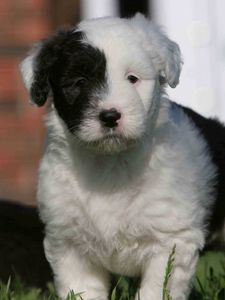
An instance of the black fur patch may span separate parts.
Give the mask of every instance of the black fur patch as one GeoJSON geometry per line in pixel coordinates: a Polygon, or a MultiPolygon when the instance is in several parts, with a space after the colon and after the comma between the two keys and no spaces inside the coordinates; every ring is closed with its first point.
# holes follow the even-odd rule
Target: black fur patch
{"type": "Polygon", "coordinates": [[[209,241],[212,241],[212,243],[216,243],[216,246],[223,246],[221,244],[222,240],[220,239],[225,219],[225,126],[220,122],[216,119],[206,118],[202,116],[190,109],[177,104],[181,108],[194,123],[201,133],[207,142],[212,159],[213,163],[216,165],[218,174],[217,181],[216,189],[217,195],[215,203],[213,209],[210,221],[210,230],[209,241]],[[218,239],[216,241],[213,236],[218,239]]]}
{"type": "Polygon", "coordinates": [[[34,71],[33,69],[34,75],[33,81],[30,92],[31,99],[39,106],[43,106],[46,101],[50,90],[49,77],[50,72],[59,55],[65,41],[71,36],[72,32],[69,30],[65,31],[61,31],[56,35],[47,39],[42,41],[38,46],[40,49],[34,61],[33,65],[34,71]]]}
{"type": "Polygon", "coordinates": [[[45,41],[35,63],[35,79],[31,91],[31,97],[39,106],[43,105],[51,88],[52,91],[54,104],[59,115],[66,124],[69,130],[73,133],[78,127],[82,120],[86,110],[93,101],[93,95],[106,87],[106,59],[104,53],[98,49],[88,44],[85,40],[85,35],[79,31],[75,32],[71,31],[61,32],[56,36],[45,41]]]}

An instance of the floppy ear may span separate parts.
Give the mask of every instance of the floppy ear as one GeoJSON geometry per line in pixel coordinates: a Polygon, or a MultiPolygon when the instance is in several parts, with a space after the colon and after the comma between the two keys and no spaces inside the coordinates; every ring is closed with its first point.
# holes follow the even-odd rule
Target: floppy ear
{"type": "Polygon", "coordinates": [[[165,81],[171,86],[169,87],[175,88],[179,81],[180,74],[183,63],[179,46],[174,42],[169,39],[159,26],[157,26],[147,19],[142,15],[138,13],[130,20],[136,32],[141,38],[142,44],[144,48],[148,51],[151,58],[156,69],[159,73],[159,76],[165,77],[165,81]]]}
{"type": "Polygon", "coordinates": [[[66,31],[60,31],[54,36],[40,42],[32,49],[30,54],[23,60],[20,66],[21,73],[26,87],[29,91],[31,104],[34,104],[38,106],[43,106],[47,99],[51,89],[49,81],[49,76],[52,68],[57,60],[59,56],[62,45],[69,33],[71,33],[71,29],[66,31]]]}

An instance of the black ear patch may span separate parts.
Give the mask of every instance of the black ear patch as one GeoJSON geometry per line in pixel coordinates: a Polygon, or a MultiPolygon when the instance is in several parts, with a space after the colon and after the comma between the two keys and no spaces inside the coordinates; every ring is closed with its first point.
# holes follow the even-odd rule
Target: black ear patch
{"type": "Polygon", "coordinates": [[[54,65],[57,61],[59,57],[63,47],[64,43],[67,39],[71,38],[72,35],[78,38],[82,39],[82,32],[74,32],[74,28],[72,29],[64,30],[59,31],[56,35],[44,40],[40,44],[40,49],[36,55],[33,67],[33,81],[30,90],[30,96],[32,101],[39,106],[44,105],[48,97],[50,90],[49,76],[50,76],[52,69],[54,65]]]}

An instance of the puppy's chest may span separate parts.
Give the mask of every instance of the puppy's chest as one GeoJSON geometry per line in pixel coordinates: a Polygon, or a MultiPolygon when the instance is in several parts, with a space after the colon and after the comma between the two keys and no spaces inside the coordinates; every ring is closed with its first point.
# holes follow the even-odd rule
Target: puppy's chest
{"type": "Polygon", "coordinates": [[[131,276],[138,275],[141,267],[141,261],[144,260],[145,250],[150,245],[149,237],[146,239],[147,225],[141,223],[143,222],[135,202],[136,201],[131,194],[127,193],[126,195],[117,195],[115,199],[112,197],[104,199],[100,197],[92,197],[91,201],[86,204],[85,214],[87,218],[81,229],[82,233],[82,243],[80,243],[81,251],[84,252],[93,260],[104,265],[108,269],[112,272],[116,272],[131,276]]]}
{"type": "Polygon", "coordinates": [[[136,216],[131,212],[129,201],[132,202],[132,197],[128,197],[127,195],[123,195],[112,197],[113,196],[108,197],[94,196],[92,195],[91,199],[85,202],[84,214],[86,215],[87,221],[86,228],[89,228],[89,232],[92,232],[92,236],[100,239],[108,244],[110,243],[112,247],[114,243],[121,243],[124,241],[124,237],[129,240],[128,236],[132,236],[132,232],[131,219],[136,216]]]}

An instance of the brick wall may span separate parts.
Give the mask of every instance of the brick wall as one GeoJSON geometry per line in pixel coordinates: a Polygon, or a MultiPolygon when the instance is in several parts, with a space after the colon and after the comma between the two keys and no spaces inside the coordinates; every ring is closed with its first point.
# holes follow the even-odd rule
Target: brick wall
{"type": "Polygon", "coordinates": [[[42,123],[43,115],[46,108],[37,108],[29,106],[27,93],[23,85],[18,69],[18,65],[31,45],[36,41],[46,36],[50,33],[59,25],[66,23],[70,24],[74,22],[77,17],[78,1],[72,0],[63,1],[55,0],[1,0],[0,3],[0,198],[4,198],[29,203],[35,203],[35,192],[36,187],[38,163],[42,153],[45,133],[42,123]],[[64,7],[62,17],[60,18],[60,11],[64,7]],[[71,12],[73,8],[74,13],[71,12]]]}

